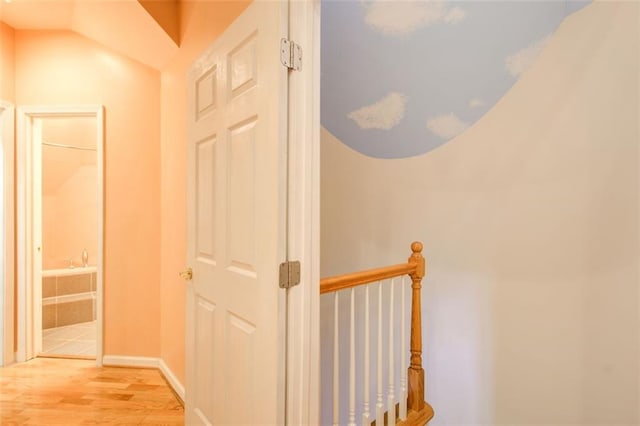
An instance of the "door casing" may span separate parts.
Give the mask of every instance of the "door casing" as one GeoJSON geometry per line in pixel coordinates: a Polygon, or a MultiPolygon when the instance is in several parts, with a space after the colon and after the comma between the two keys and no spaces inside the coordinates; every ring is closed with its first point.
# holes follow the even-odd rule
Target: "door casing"
{"type": "Polygon", "coordinates": [[[320,0],[289,1],[289,38],[302,47],[302,66],[300,71],[289,71],[289,103],[288,107],[289,125],[289,229],[288,242],[289,260],[299,260],[301,264],[301,284],[287,290],[288,317],[287,326],[288,341],[287,348],[286,419],[288,425],[320,425],[319,405],[320,399],[320,378],[319,374],[320,356],[319,330],[320,322],[319,306],[320,256],[320,17],[321,11],[320,0]]]}
{"type": "Polygon", "coordinates": [[[104,155],[104,116],[103,107],[99,105],[70,106],[19,106],[17,110],[17,235],[16,246],[17,268],[17,342],[16,361],[22,362],[37,356],[38,344],[42,342],[41,313],[41,303],[36,302],[42,298],[41,275],[40,266],[36,261],[36,251],[41,244],[42,238],[41,220],[36,219],[41,211],[41,197],[35,197],[34,190],[38,184],[34,183],[41,175],[40,138],[34,136],[38,130],[38,120],[59,117],[94,117],[96,122],[97,219],[98,217],[96,265],[97,263],[96,306],[97,329],[96,334],[96,364],[102,366],[103,342],[103,258],[104,234],[104,155]]]}

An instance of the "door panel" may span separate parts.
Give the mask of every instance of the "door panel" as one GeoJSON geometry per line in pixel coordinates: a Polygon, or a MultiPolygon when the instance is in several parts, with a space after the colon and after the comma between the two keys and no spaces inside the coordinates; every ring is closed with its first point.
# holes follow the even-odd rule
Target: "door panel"
{"type": "Polygon", "coordinates": [[[213,363],[209,362],[214,358],[215,336],[215,305],[202,298],[198,298],[196,309],[197,307],[195,330],[196,328],[196,340],[198,343],[198,349],[195,355],[196,358],[195,363],[199,369],[196,378],[196,384],[195,395],[197,399],[194,404],[198,411],[199,417],[206,419],[214,419],[213,407],[208,401],[216,398],[213,385],[215,379],[214,372],[213,363]]]}
{"type": "Polygon", "coordinates": [[[257,279],[255,265],[255,232],[254,228],[255,220],[255,169],[256,119],[230,131],[230,139],[227,168],[228,172],[227,189],[227,217],[229,218],[227,238],[227,250],[230,270],[251,278],[257,279]]]}
{"type": "Polygon", "coordinates": [[[228,353],[233,355],[229,358],[227,374],[229,401],[227,408],[230,416],[228,420],[237,424],[252,425],[258,422],[255,411],[247,408],[246,404],[247,396],[251,401],[260,396],[255,394],[254,384],[252,378],[257,374],[254,370],[256,366],[251,360],[256,350],[256,326],[229,311],[227,318],[228,353]]]}
{"type": "Polygon", "coordinates": [[[194,64],[189,75],[188,197],[188,261],[193,270],[193,278],[187,288],[187,349],[186,424],[284,424],[284,414],[284,323],[285,295],[278,287],[278,264],[284,260],[286,251],[286,144],[287,70],[279,62],[279,40],[286,35],[287,2],[253,2],[245,11],[194,64]]]}
{"type": "Polygon", "coordinates": [[[214,180],[215,158],[215,137],[196,142],[196,196],[195,200],[197,204],[196,209],[196,217],[198,233],[195,236],[196,251],[198,261],[215,264],[214,233],[216,195],[215,191],[214,180]]]}

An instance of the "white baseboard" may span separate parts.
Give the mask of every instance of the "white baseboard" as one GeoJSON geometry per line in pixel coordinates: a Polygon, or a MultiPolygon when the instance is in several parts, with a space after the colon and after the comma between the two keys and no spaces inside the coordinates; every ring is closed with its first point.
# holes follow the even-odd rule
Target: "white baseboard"
{"type": "Polygon", "coordinates": [[[184,385],[180,382],[176,376],[164,361],[163,359],[159,359],[159,368],[162,373],[177,395],[182,401],[184,404],[185,398],[185,390],[184,385]]]}
{"type": "Polygon", "coordinates": [[[149,368],[159,368],[159,358],[149,357],[121,356],[117,355],[103,355],[103,365],[108,366],[134,367],[149,368]]]}
{"type": "Polygon", "coordinates": [[[185,390],[184,386],[168,366],[161,358],[149,357],[122,356],[116,355],[105,355],[103,358],[103,365],[108,366],[130,367],[145,368],[154,368],[159,369],[166,379],[169,384],[180,399],[184,402],[185,394],[185,390]]]}

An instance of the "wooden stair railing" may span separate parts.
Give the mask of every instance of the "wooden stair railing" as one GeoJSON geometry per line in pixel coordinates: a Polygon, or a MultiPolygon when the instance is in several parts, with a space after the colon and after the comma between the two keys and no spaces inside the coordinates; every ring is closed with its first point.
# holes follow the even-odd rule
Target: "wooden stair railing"
{"type": "MultiPolygon", "coordinates": [[[[422,363],[422,336],[421,297],[422,279],[425,275],[426,263],[422,253],[423,245],[419,242],[412,242],[411,247],[412,253],[406,263],[320,279],[320,294],[325,294],[407,275],[411,278],[411,317],[410,340],[410,364],[407,370],[408,391],[407,402],[407,414],[406,419],[394,421],[398,416],[397,411],[390,422],[388,418],[388,412],[384,412],[384,425],[392,424],[406,426],[424,426],[434,415],[433,408],[424,400],[425,379],[422,363]]],[[[353,408],[351,407],[350,424],[354,424],[353,408]]],[[[353,328],[353,312],[351,318],[353,328]]],[[[353,311],[353,298],[352,300],[352,313],[353,311]]]]}

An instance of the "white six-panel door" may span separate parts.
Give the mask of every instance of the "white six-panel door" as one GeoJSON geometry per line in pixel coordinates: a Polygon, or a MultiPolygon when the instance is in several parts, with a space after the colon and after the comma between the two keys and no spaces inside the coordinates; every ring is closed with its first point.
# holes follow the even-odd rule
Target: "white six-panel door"
{"type": "Polygon", "coordinates": [[[278,288],[278,265],[286,258],[286,135],[287,69],[280,64],[279,50],[280,40],[287,33],[287,2],[259,1],[251,4],[245,11],[194,64],[189,74],[188,201],[188,264],[193,270],[193,279],[187,283],[186,354],[186,424],[251,425],[262,424],[279,425],[284,423],[284,369],[285,293],[278,288]]]}

